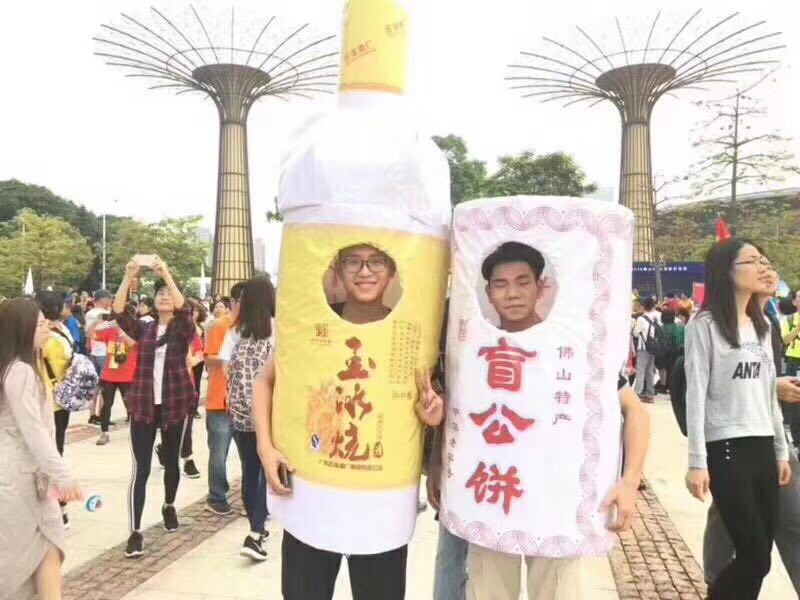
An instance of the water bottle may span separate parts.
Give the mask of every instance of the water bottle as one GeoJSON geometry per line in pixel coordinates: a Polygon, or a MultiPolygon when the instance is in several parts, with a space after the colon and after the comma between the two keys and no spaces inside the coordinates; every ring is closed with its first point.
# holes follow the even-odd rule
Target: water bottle
{"type": "Polygon", "coordinates": [[[101,496],[98,494],[92,494],[87,497],[85,503],[85,507],[88,512],[94,512],[100,509],[103,504],[101,496]]]}

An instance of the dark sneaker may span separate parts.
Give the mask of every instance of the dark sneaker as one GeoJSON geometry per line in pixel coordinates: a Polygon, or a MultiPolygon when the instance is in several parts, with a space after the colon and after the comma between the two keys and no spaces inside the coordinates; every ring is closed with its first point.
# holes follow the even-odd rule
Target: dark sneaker
{"type": "Polygon", "coordinates": [[[162,444],[157,444],[155,448],[155,453],[157,457],[159,463],[162,468],[164,468],[164,462],[163,449],[162,444]]]}
{"type": "Polygon", "coordinates": [[[69,530],[71,527],[68,515],[65,511],[63,514],[62,512],[62,519],[63,525],[65,530],[69,530]]]}
{"type": "Polygon", "coordinates": [[[109,421],[109,428],[112,429],[116,430],[118,428],[118,424],[114,421],[109,421]]]}
{"type": "Polygon", "coordinates": [[[126,548],[125,555],[128,558],[135,558],[143,555],[143,537],[140,532],[134,531],[129,537],[126,548]]]}
{"type": "Polygon", "coordinates": [[[99,416],[93,414],[89,416],[88,425],[99,427],[101,426],[102,422],[102,421],[99,416]]]}
{"type": "Polygon", "coordinates": [[[200,419],[202,418],[201,414],[197,411],[195,411],[193,417],[195,419],[200,419]]]}
{"type": "Polygon", "coordinates": [[[215,514],[222,516],[228,515],[232,513],[232,509],[229,503],[225,502],[220,502],[209,500],[206,501],[205,508],[206,510],[215,514]]]}
{"type": "Polygon", "coordinates": [[[188,478],[193,479],[200,478],[200,473],[197,468],[193,460],[190,459],[185,462],[183,470],[184,475],[188,478]]]}
{"type": "Polygon", "coordinates": [[[262,544],[265,538],[260,536],[257,540],[247,534],[240,552],[241,555],[246,556],[257,561],[263,561],[267,559],[267,552],[263,549],[262,544]]]}
{"type": "Polygon", "coordinates": [[[418,501],[417,512],[421,513],[427,510],[428,506],[426,502],[418,501]]]}
{"type": "Polygon", "coordinates": [[[174,506],[164,506],[162,509],[162,514],[164,522],[164,529],[168,532],[174,532],[179,529],[179,525],[176,510],[174,506]]]}

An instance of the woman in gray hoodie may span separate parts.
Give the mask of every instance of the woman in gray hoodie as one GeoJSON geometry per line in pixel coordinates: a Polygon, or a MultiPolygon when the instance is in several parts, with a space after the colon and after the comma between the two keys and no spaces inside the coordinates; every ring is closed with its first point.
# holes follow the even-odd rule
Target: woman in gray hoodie
{"type": "Polygon", "coordinates": [[[741,239],[719,241],[711,248],[706,259],[706,297],[702,310],[686,329],[687,418],[689,445],[689,468],[686,478],[688,490],[702,502],[710,491],[734,543],[736,556],[711,585],[711,599],[757,599],[764,578],[770,570],[770,559],[778,510],[778,486],[789,482],[791,475],[781,413],[776,394],[776,375],[767,323],[756,296],[763,291],[769,264],[753,244],[741,239]]]}

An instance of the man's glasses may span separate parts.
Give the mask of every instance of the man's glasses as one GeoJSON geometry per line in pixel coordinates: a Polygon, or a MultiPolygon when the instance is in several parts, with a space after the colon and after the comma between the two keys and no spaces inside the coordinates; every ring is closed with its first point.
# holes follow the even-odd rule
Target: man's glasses
{"type": "Polygon", "coordinates": [[[365,264],[369,271],[374,274],[383,272],[387,268],[388,260],[384,257],[372,257],[366,260],[355,257],[344,257],[340,262],[344,271],[349,274],[358,274],[363,268],[365,264]]]}

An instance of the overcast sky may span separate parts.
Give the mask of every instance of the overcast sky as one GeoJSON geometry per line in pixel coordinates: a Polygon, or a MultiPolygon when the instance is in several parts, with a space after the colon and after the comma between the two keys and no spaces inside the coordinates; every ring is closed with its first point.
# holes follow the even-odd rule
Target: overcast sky
{"type": "MultiPolygon", "coordinates": [[[[14,178],[44,186],[99,213],[105,210],[151,220],[195,213],[213,219],[217,173],[218,117],[212,103],[193,95],[175,97],[169,90],[149,91],[143,80],[126,78],[121,70],[107,66],[92,53],[98,48],[92,40],[101,23],[118,22],[120,11],[148,19],[150,1],[128,0],[40,1],[0,3],[0,180],[14,178]]],[[[554,3],[529,0],[424,0],[414,12],[414,58],[410,70],[409,96],[417,110],[422,131],[432,135],[454,133],[465,138],[473,155],[492,164],[497,156],[530,149],[540,152],[563,150],[574,155],[589,177],[602,188],[618,185],[620,119],[611,105],[564,107],[522,99],[504,83],[508,64],[519,61],[519,50],[544,51],[543,34],[567,42],[576,41],[575,24],[617,46],[615,14],[641,44],[658,9],[665,8],[660,22],[666,28],[697,10],[698,2],[560,0],[554,3]]],[[[702,0],[706,18],[722,17],[739,10],[743,24],[765,18],[768,29],[782,31],[784,69],[777,83],[760,88],[769,111],[768,125],[800,140],[800,3],[792,0],[702,0]]],[[[250,114],[249,135],[252,205],[257,237],[270,237],[261,217],[272,205],[281,158],[291,142],[291,133],[312,115],[330,108],[335,98],[287,103],[263,98],[250,114]]],[[[654,173],[665,176],[681,175],[694,158],[688,130],[702,115],[690,102],[702,96],[688,92],[660,100],[652,119],[654,173]]],[[[342,0],[202,1],[200,10],[227,15],[232,5],[238,7],[244,47],[251,43],[252,27],[275,12],[288,22],[311,21],[319,32],[339,33],[342,0]]],[[[179,23],[188,23],[187,3],[171,0],[154,3],[179,23]]],[[[800,156],[797,140],[790,147],[800,156]]]]}

